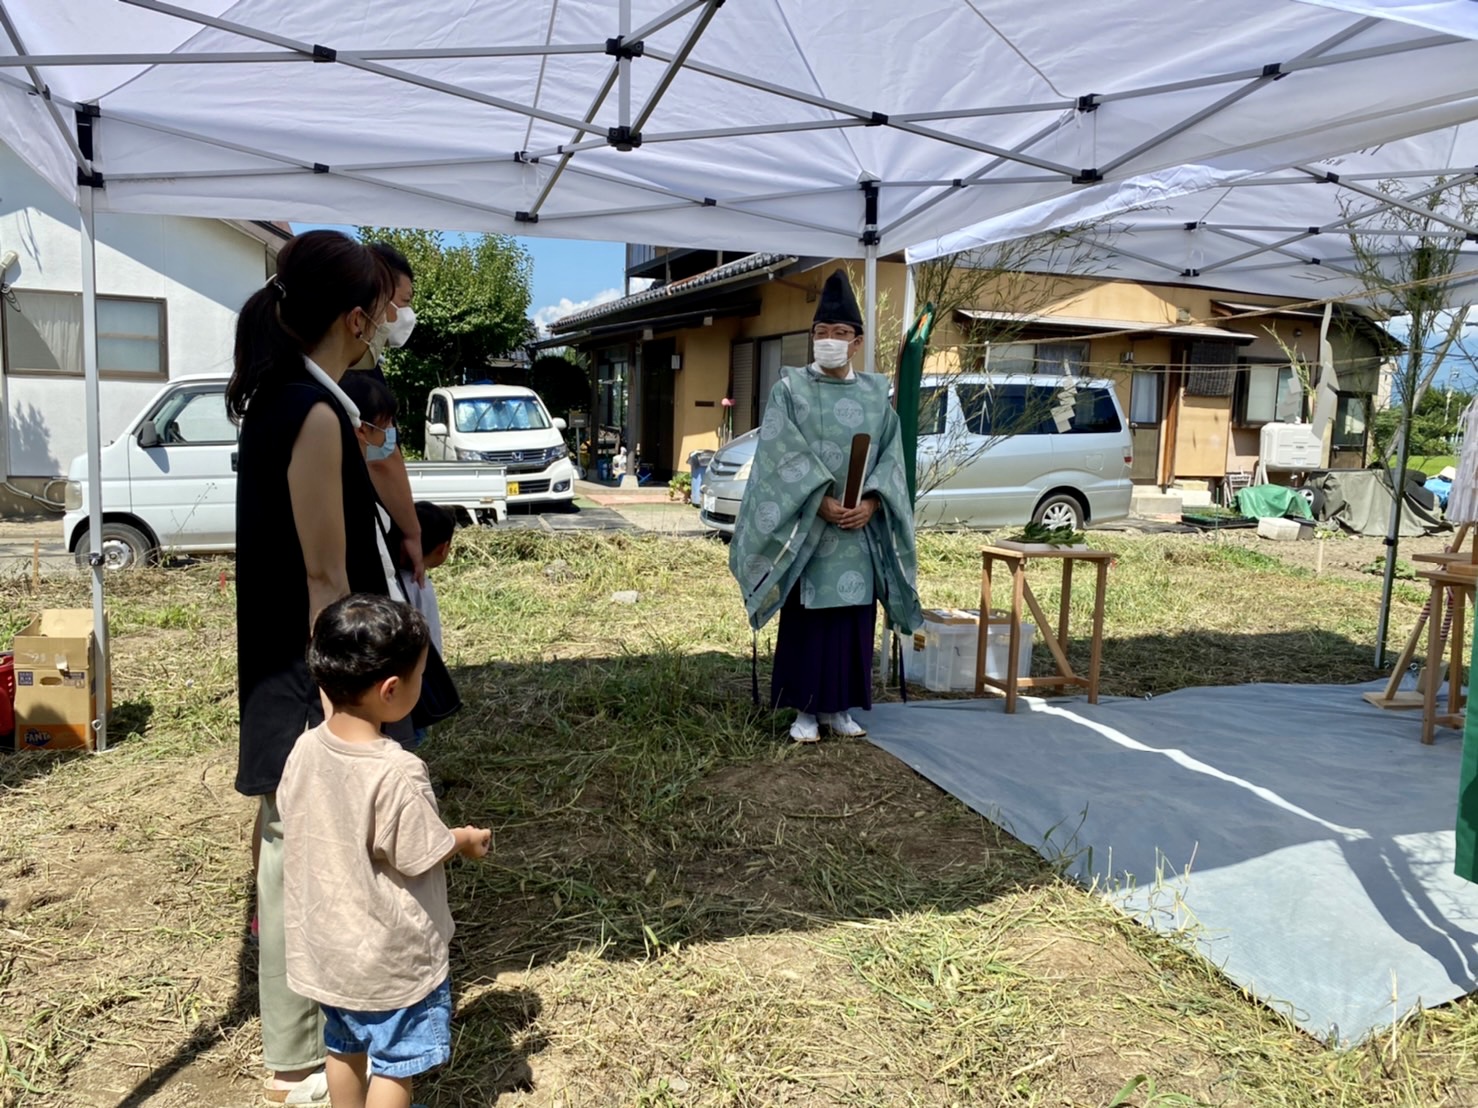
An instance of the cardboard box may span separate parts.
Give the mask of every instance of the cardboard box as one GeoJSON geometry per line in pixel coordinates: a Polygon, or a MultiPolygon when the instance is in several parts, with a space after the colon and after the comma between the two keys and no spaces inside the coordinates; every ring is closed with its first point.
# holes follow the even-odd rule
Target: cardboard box
{"type": "Polygon", "coordinates": [[[47,749],[94,748],[95,736],[92,724],[97,717],[97,698],[101,687],[111,709],[111,681],[104,675],[100,686],[92,610],[46,610],[14,638],[16,749],[47,749]]]}

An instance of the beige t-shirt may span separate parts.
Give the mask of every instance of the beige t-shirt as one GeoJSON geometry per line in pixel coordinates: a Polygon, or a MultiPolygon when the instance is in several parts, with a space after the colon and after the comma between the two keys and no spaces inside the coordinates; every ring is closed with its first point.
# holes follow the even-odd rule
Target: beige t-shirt
{"type": "Polygon", "coordinates": [[[283,822],[287,982],[296,993],[321,1003],[358,1011],[387,1011],[419,1002],[448,976],[448,943],[453,933],[442,861],[455,847],[455,836],[442,822],[424,762],[392,740],[353,744],[339,739],[323,724],[301,735],[288,759],[275,797],[283,822]]]}

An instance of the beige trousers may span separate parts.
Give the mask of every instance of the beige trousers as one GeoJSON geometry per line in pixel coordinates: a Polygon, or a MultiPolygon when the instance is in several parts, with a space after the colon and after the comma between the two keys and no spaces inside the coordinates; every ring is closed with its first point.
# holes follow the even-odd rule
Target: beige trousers
{"type": "Polygon", "coordinates": [[[288,986],[286,974],[283,874],[284,855],[281,817],[275,804],[275,793],[261,796],[261,825],[260,856],[257,874],[257,903],[259,938],[258,982],[264,1064],[273,1073],[318,1067],[324,1063],[323,1020],[318,1003],[296,995],[288,986]]]}

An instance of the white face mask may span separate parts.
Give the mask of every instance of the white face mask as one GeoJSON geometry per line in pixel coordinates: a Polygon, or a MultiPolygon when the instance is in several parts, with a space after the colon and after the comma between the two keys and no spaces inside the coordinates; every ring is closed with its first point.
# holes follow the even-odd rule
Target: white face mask
{"type": "Polygon", "coordinates": [[[408,340],[414,328],[416,321],[416,315],[412,307],[398,307],[395,321],[387,324],[387,345],[392,348],[399,348],[404,346],[408,340]]]}
{"type": "Polygon", "coordinates": [[[364,362],[367,358],[370,365],[379,361],[387,344],[391,330],[391,325],[387,323],[380,323],[368,340],[368,348],[365,355],[359,361],[364,362]]]}
{"type": "Polygon", "coordinates": [[[840,369],[849,363],[851,341],[840,339],[814,339],[813,344],[815,360],[822,369],[840,369]]]}

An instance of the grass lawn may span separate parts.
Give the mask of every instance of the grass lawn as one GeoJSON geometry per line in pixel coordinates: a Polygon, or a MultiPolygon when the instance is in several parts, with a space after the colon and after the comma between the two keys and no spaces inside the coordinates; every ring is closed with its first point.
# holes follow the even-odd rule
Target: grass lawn
{"type": "MultiPolygon", "coordinates": [[[[1450,466],[1457,467],[1457,456],[1447,455],[1423,456],[1412,455],[1408,459],[1408,469],[1420,471],[1431,477],[1439,473],[1443,468],[1450,466]]],[[[1395,467],[1396,461],[1393,457],[1388,464],[1393,471],[1395,467]]]]}
{"type": "MultiPolygon", "coordinates": [[[[485,863],[451,865],[457,1017],[453,1064],[418,1088],[418,1100],[442,1106],[844,1106],[1107,1105],[1140,1074],[1123,1104],[1434,1107],[1478,1103],[1478,1011],[1470,999],[1411,1018],[1363,1047],[1336,1054],[1245,996],[1184,946],[1129,923],[1021,844],[864,741],[800,748],[783,741],[786,724],[750,704],[750,639],[719,543],[691,539],[521,532],[464,534],[438,581],[448,645],[467,708],[424,747],[449,821],[490,824],[495,848],[485,863]],[[635,606],[608,600],[628,588],[642,593],[635,606]]],[[[218,564],[121,576],[112,587],[118,749],[96,758],[34,754],[0,757],[0,1106],[220,1106],[257,1103],[258,1039],[248,924],[252,805],[236,794],[233,598],[218,564]]],[[[1212,536],[1101,536],[1119,556],[1111,577],[1103,674],[1106,693],[1140,695],[1204,683],[1367,680],[1379,582],[1318,578],[1212,536]]],[[[974,605],[980,537],[927,535],[920,544],[925,605],[974,605]]],[[[87,606],[86,581],[62,579],[32,597],[24,581],[0,582],[0,644],[40,606],[87,606]]],[[[1393,642],[1409,630],[1422,596],[1399,586],[1393,642]]],[[[1038,595],[1049,612],[1057,601],[1044,573],[1038,595]]]]}

